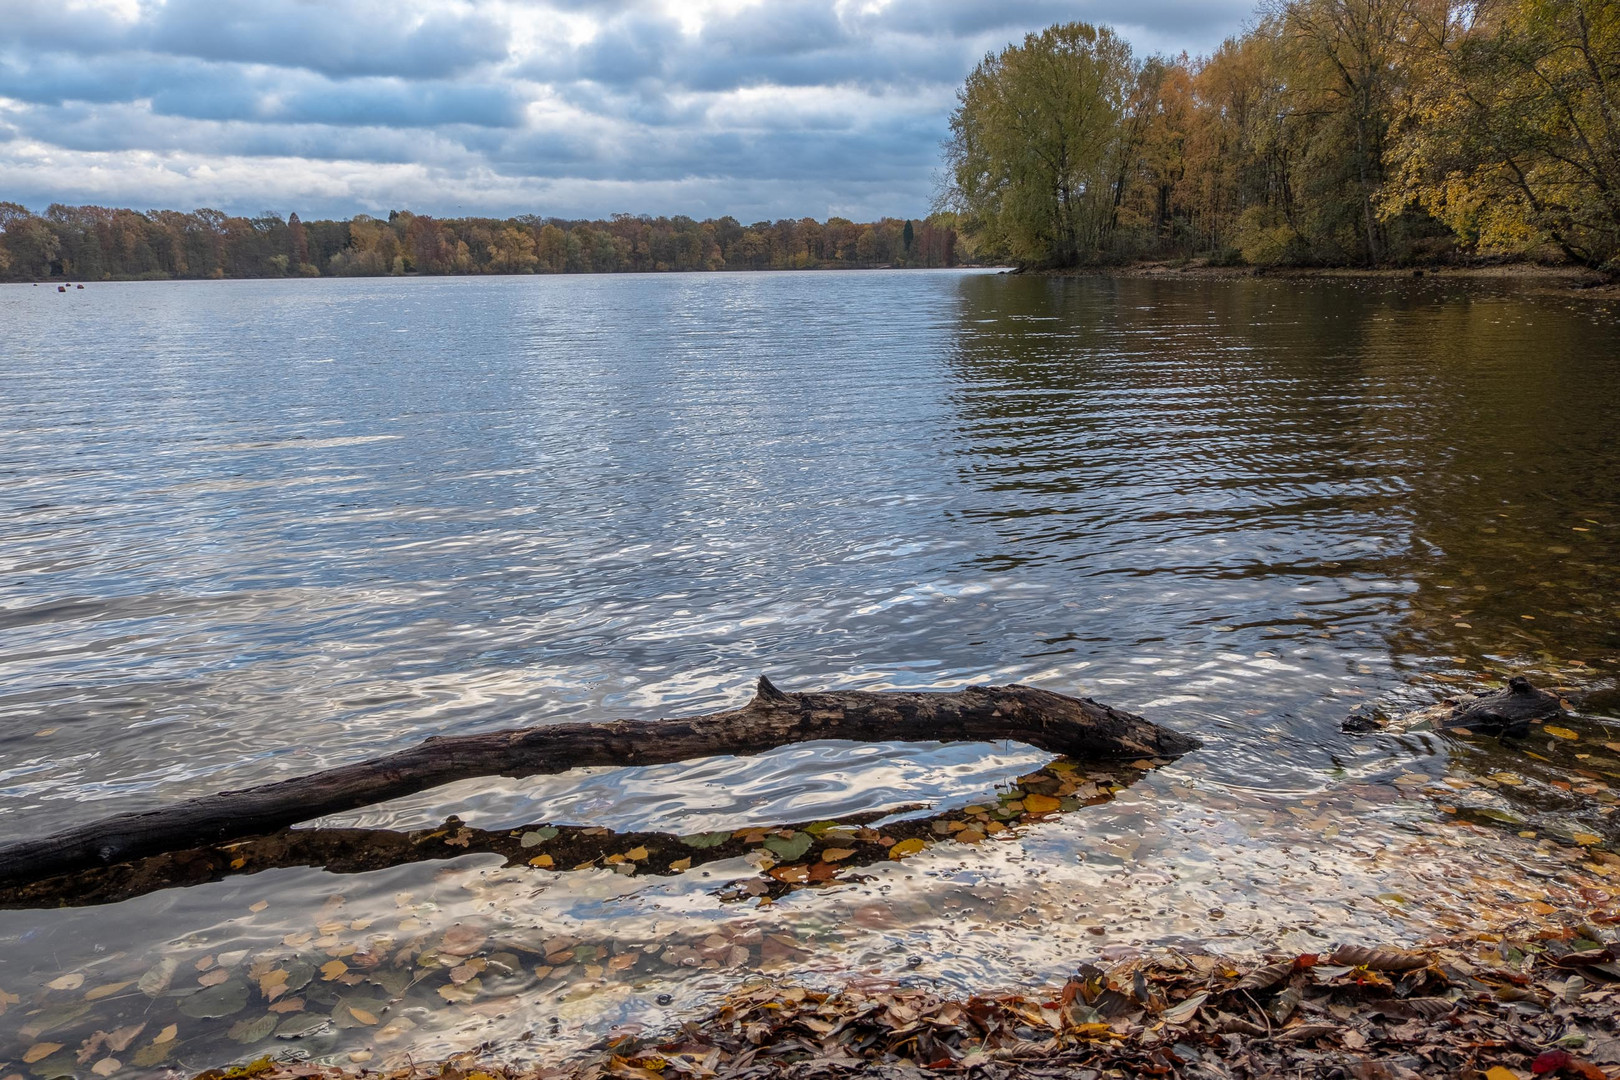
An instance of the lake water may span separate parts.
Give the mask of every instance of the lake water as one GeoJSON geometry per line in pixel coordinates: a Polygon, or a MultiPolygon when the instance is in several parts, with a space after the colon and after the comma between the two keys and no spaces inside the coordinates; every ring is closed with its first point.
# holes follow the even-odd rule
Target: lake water
{"type": "MultiPolygon", "coordinates": [[[[1022,829],[1013,841],[877,869],[866,883],[797,892],[770,907],[721,903],[714,888],[756,872],[743,863],[667,880],[508,868],[487,854],[350,875],[289,867],[87,909],[0,912],[0,1068],[40,1043],[63,1045],[28,1068],[58,1076],[91,1032],[149,1023],[117,1057],[201,1068],[268,1051],[373,1063],[489,1042],[509,1057],[580,1045],[619,1023],[655,1026],[690,1015],[746,973],[923,978],[971,988],[1059,975],[1101,948],[1226,938],[1234,949],[1291,933],[1386,936],[1426,925],[1435,913],[1388,882],[1441,878],[1461,835],[1434,803],[1448,778],[1514,827],[1481,835],[1479,858],[1571,860],[1570,834],[1617,838],[1614,677],[1620,674],[1620,323],[1609,303],[1460,282],[1062,280],[921,272],[94,284],[83,290],[0,286],[0,836],[27,838],[109,814],[360,759],[440,735],[572,719],[651,718],[739,705],[762,670],[785,688],[946,688],[1017,680],[1096,697],[1201,736],[1208,746],[1096,807],[1022,829]],[[1338,724],[1357,705],[1393,710],[1520,671],[1586,693],[1570,734],[1523,751],[1428,737],[1353,739],[1338,724]],[[375,955],[413,977],[335,985],[267,1028],[260,981],[277,952],[375,955]],[[473,926],[509,976],[443,995],[402,943],[473,926]],[[248,1004],[177,1012],[213,968],[248,1004]],[[661,966],[605,963],[669,943],[693,950],[661,966]],[[564,974],[533,957],[586,949],[564,974]],[[181,974],[134,982],[179,957],[181,974]]],[[[418,829],[454,813],[487,830],[539,822],[680,833],[836,817],[918,803],[961,807],[1047,759],[1020,745],[930,747],[812,744],[746,759],[461,785],[347,816],[343,823],[418,829]]]]}

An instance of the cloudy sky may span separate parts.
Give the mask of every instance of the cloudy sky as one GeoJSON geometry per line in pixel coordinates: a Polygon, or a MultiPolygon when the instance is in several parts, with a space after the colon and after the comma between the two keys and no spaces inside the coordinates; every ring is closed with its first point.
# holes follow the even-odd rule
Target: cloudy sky
{"type": "Polygon", "coordinates": [[[979,58],[1032,30],[1072,18],[1112,24],[1141,52],[1206,52],[1244,25],[1252,0],[463,0],[0,0],[0,197],[40,210],[51,201],[340,216],[405,207],[442,216],[479,213],[597,217],[620,211],[742,218],[919,216],[926,211],[955,90],[979,58]]]}

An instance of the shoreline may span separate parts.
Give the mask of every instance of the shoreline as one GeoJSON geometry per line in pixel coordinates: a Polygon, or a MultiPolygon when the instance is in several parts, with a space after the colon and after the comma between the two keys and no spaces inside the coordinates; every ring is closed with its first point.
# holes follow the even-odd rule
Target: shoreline
{"type": "Polygon", "coordinates": [[[1620,282],[1588,267],[1515,262],[1478,265],[1435,264],[1402,268],[1389,267],[1213,266],[1204,262],[1155,259],[1110,265],[1106,264],[1047,270],[1008,270],[1002,272],[1024,276],[1061,278],[1082,277],[1205,281],[1216,280],[1273,279],[1292,281],[1448,281],[1510,283],[1529,289],[1567,295],[1585,295],[1602,298],[1620,298],[1620,282]]]}

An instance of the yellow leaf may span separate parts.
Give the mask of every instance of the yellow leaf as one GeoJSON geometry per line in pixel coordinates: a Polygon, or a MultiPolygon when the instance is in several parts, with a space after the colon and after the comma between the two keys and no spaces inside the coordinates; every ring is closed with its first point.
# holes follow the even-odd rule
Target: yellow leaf
{"type": "Polygon", "coordinates": [[[1572,834],[1573,839],[1579,846],[1588,847],[1598,845],[1603,842],[1603,838],[1597,835],[1586,833],[1577,832],[1572,834]]]}
{"type": "Polygon", "coordinates": [[[173,1041],[177,1038],[178,1032],[178,1028],[176,1024],[170,1024],[160,1031],[154,1040],[154,1044],[159,1044],[173,1041]]]}
{"type": "Polygon", "coordinates": [[[260,900],[249,907],[249,911],[256,913],[266,910],[268,906],[268,901],[260,900]]]}
{"type": "Polygon", "coordinates": [[[125,981],[99,986],[87,992],[85,996],[85,1001],[93,1001],[110,996],[131,985],[130,981],[125,981]]]}
{"type": "Polygon", "coordinates": [[[1547,725],[1543,729],[1546,733],[1565,740],[1578,740],[1580,735],[1569,729],[1557,726],[1547,725]]]}
{"type": "Polygon", "coordinates": [[[918,837],[898,842],[889,849],[888,855],[890,859],[902,859],[925,849],[928,843],[918,837]]]}
{"type": "Polygon", "coordinates": [[[242,869],[246,864],[246,858],[240,856],[231,860],[230,868],[235,869],[242,869]]]}
{"type": "Polygon", "coordinates": [[[552,868],[554,865],[553,857],[547,854],[542,854],[529,860],[529,865],[541,868],[552,868]]]}
{"type": "Polygon", "coordinates": [[[332,981],[340,977],[348,971],[348,965],[340,960],[333,960],[322,966],[320,970],[323,980],[332,981]]]}
{"type": "Polygon", "coordinates": [[[75,973],[61,976],[47,984],[48,988],[55,990],[75,990],[85,982],[84,975],[75,973]]]}
{"type": "Polygon", "coordinates": [[[1486,1080],[1520,1080],[1518,1074],[1512,1070],[1501,1066],[1495,1066],[1485,1072],[1486,1080]]]}
{"type": "Polygon", "coordinates": [[[649,851],[647,847],[643,846],[638,846],[625,853],[625,857],[632,861],[641,861],[646,860],[649,856],[649,851]]]}
{"type": "Polygon", "coordinates": [[[93,1065],[91,1070],[94,1075],[101,1077],[107,1077],[113,1075],[122,1067],[122,1063],[114,1058],[108,1057],[100,1060],[93,1065]]]}
{"type": "Polygon", "coordinates": [[[691,868],[692,862],[692,857],[687,857],[671,862],[669,868],[674,871],[683,872],[691,868]]]}
{"type": "Polygon", "coordinates": [[[1023,802],[1027,812],[1034,813],[1048,813],[1058,810],[1061,805],[1061,801],[1050,796],[1035,794],[1025,795],[1023,802]]]}
{"type": "Polygon", "coordinates": [[[62,1044],[54,1043],[37,1043],[30,1047],[23,1056],[24,1063],[33,1064],[49,1056],[62,1048],[62,1044]]]}
{"type": "Polygon", "coordinates": [[[822,860],[828,863],[835,863],[852,856],[857,853],[857,849],[841,848],[825,848],[822,853],[822,860]]]}
{"type": "Polygon", "coordinates": [[[351,1006],[348,1010],[353,1017],[365,1026],[374,1026],[379,1022],[379,1018],[371,1012],[351,1006]]]}

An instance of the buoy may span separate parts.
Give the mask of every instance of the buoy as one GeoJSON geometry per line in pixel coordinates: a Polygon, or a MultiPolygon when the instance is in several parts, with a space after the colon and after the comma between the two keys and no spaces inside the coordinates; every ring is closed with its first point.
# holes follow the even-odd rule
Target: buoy
{"type": "Polygon", "coordinates": [[[58,286],[57,292],[64,293],[67,291],[65,286],[58,286]]]}
{"type": "Polygon", "coordinates": [[[84,285],[80,284],[75,287],[79,290],[84,290],[84,285]]]}

